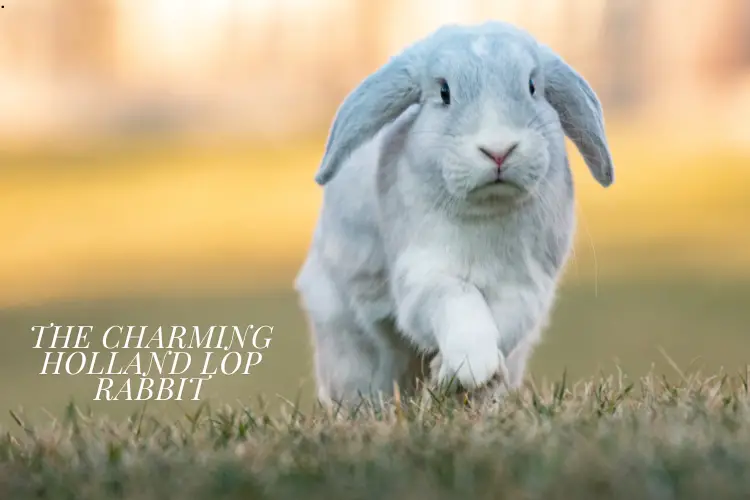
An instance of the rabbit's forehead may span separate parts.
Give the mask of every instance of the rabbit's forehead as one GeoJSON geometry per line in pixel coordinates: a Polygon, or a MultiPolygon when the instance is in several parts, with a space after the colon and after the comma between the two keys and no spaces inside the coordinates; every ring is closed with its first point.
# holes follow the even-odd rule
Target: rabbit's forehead
{"type": "Polygon", "coordinates": [[[517,77],[519,73],[529,72],[535,66],[536,56],[532,45],[525,39],[511,35],[488,33],[479,33],[467,35],[457,36],[444,45],[434,53],[429,65],[432,76],[468,78],[485,81],[489,79],[500,80],[517,77]]]}

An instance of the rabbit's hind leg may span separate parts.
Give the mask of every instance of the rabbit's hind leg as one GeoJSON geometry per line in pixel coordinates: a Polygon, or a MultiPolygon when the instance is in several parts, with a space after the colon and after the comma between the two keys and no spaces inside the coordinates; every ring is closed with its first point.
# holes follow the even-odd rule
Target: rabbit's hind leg
{"type": "Polygon", "coordinates": [[[385,398],[393,395],[394,380],[400,384],[413,364],[413,354],[387,325],[384,321],[364,328],[352,309],[350,304],[323,273],[316,273],[314,286],[308,286],[312,281],[301,282],[300,290],[309,328],[312,338],[317,395],[321,403],[328,405],[359,403],[361,397],[378,399],[380,392],[385,398]]]}
{"type": "Polygon", "coordinates": [[[386,382],[395,376],[393,363],[388,352],[383,349],[359,327],[349,322],[348,321],[313,321],[311,328],[314,340],[314,356],[318,398],[324,405],[347,405],[358,402],[361,397],[368,398],[377,397],[379,390],[388,395],[392,390],[392,383],[386,382]]]}

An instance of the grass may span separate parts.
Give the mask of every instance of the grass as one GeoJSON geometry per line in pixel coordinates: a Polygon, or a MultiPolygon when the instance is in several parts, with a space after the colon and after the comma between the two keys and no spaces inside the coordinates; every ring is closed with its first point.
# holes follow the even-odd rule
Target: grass
{"type": "Polygon", "coordinates": [[[365,402],[350,409],[313,407],[307,414],[291,402],[282,416],[270,417],[260,405],[201,409],[172,422],[140,410],[124,421],[107,421],[70,405],[64,418],[33,426],[20,415],[13,415],[23,432],[19,439],[8,434],[0,442],[0,497],[18,499],[278,499],[491,499],[705,499],[737,499],[750,497],[750,414],[749,370],[709,377],[679,372],[676,382],[652,374],[635,381],[624,375],[586,380],[572,385],[565,377],[553,384],[538,385],[531,381],[499,407],[481,412],[446,395],[424,390],[421,397],[407,401],[365,402]]]}
{"type": "Polygon", "coordinates": [[[274,150],[240,147],[149,144],[139,147],[72,147],[66,151],[0,152],[0,226],[4,231],[0,254],[0,408],[27,407],[0,418],[0,498],[110,499],[358,498],[463,499],[610,498],[747,498],[750,494],[750,454],[748,370],[724,376],[723,368],[746,364],[750,289],[750,232],[740,230],[750,214],[748,154],[693,141],[673,148],[639,129],[634,138],[613,134],[612,144],[618,169],[617,184],[604,191],[591,180],[576,154],[572,157],[578,191],[580,222],[575,252],[549,329],[530,366],[536,380],[495,412],[480,414],[440,394],[397,405],[363,405],[354,416],[341,411],[335,418],[311,405],[310,354],[304,321],[290,287],[316,220],[321,194],[311,181],[323,142],[274,150]],[[39,377],[41,354],[31,348],[30,325],[51,322],[63,324],[211,325],[262,322],[275,325],[275,337],[267,359],[251,377],[226,377],[207,386],[207,406],[150,403],[146,409],[112,403],[63,409],[67,400],[90,401],[97,381],[89,377],[39,377]],[[710,377],[677,373],[674,381],[652,375],[631,380],[606,367],[614,361],[629,373],[659,372],[670,368],[658,352],[662,346],[683,367],[695,360],[710,377]],[[305,380],[299,403],[220,406],[214,402],[260,394],[296,394],[305,380]],[[564,370],[575,381],[601,370],[601,376],[577,383],[545,381],[564,370]],[[39,418],[41,406],[53,413],[39,418]]]}

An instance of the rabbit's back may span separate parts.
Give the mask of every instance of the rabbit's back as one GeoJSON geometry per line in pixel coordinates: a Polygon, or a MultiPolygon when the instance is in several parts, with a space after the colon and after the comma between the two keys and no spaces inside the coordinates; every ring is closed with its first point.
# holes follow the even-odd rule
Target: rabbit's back
{"type": "Polygon", "coordinates": [[[381,133],[354,152],[337,177],[326,188],[320,215],[308,256],[297,278],[296,287],[303,295],[314,296],[322,280],[327,280],[346,297],[351,306],[351,313],[357,316],[359,324],[369,324],[393,315],[393,303],[389,296],[386,256],[378,216],[379,211],[375,181],[380,146],[383,134],[381,133]]]}

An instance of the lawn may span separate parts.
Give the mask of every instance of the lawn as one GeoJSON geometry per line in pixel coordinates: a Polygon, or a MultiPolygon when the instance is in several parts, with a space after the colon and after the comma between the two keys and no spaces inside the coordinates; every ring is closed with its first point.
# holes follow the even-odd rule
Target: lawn
{"type": "Polygon", "coordinates": [[[568,268],[550,326],[531,363],[529,385],[495,414],[480,416],[471,409],[453,407],[438,394],[381,412],[364,406],[355,417],[341,413],[336,419],[314,411],[311,352],[303,317],[290,286],[314,228],[321,197],[312,179],[321,150],[321,140],[277,148],[247,144],[98,144],[81,147],[0,151],[0,229],[0,406],[11,412],[0,413],[0,498],[160,498],[672,498],[747,498],[750,493],[747,370],[750,353],[750,231],[745,230],[750,212],[750,154],[719,145],[693,143],[671,146],[643,132],[612,135],[618,179],[607,191],[595,184],[576,155],[573,159],[580,220],[575,252],[568,268]],[[263,362],[250,376],[219,377],[206,385],[204,410],[198,402],[148,402],[105,403],[92,401],[97,385],[94,376],[39,376],[43,353],[34,349],[30,326],[49,323],[94,325],[97,332],[109,325],[206,325],[264,323],[274,325],[274,338],[263,362]],[[621,381],[619,368],[631,375],[621,381]]]}
{"type": "Polygon", "coordinates": [[[742,499],[750,496],[750,452],[748,371],[702,377],[697,374],[682,374],[674,384],[654,374],[635,380],[623,374],[605,379],[591,379],[572,384],[563,377],[557,383],[542,386],[531,384],[510,396],[502,406],[482,412],[426,388],[420,398],[408,401],[365,402],[350,409],[314,407],[306,412],[290,404],[282,416],[270,418],[261,407],[202,408],[175,421],[137,411],[128,420],[108,421],[70,407],[63,418],[32,428],[21,415],[13,415],[24,435],[0,439],[0,497],[18,499],[182,499],[455,499],[603,499],[742,499]]]}

